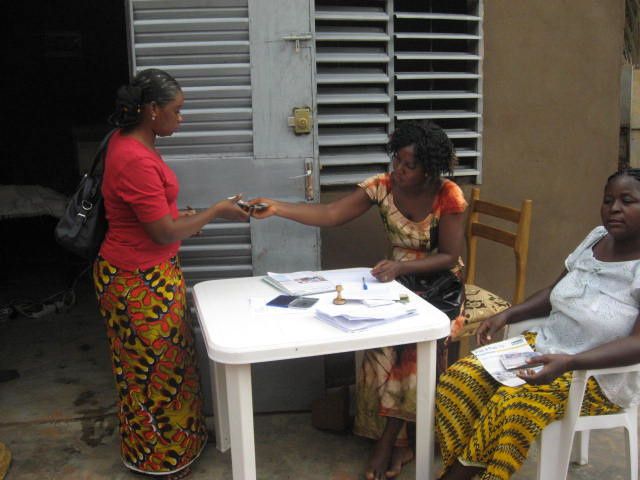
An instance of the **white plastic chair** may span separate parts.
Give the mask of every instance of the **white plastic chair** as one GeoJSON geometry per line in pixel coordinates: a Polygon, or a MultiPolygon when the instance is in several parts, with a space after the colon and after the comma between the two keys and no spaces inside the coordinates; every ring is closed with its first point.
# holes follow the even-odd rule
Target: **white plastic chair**
{"type": "MultiPolygon", "coordinates": [[[[548,425],[537,439],[539,451],[537,469],[537,480],[564,480],[567,475],[575,433],[578,437],[578,454],[574,461],[583,466],[588,463],[589,430],[624,427],[626,431],[625,441],[630,480],[638,480],[638,406],[629,407],[616,414],[593,416],[580,416],[580,411],[588,378],[596,374],[601,375],[613,373],[640,372],[640,363],[631,366],[574,371],[566,410],[563,418],[548,425]]],[[[509,325],[505,330],[505,339],[514,336],[543,323],[544,319],[536,319],[509,325]]]]}

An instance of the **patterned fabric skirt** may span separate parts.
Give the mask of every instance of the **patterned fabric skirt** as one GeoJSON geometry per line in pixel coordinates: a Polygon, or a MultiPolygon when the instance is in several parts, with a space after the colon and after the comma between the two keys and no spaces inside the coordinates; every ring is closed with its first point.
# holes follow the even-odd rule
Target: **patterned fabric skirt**
{"type": "MultiPolygon", "coordinates": [[[[387,417],[398,418],[407,422],[415,423],[417,386],[417,353],[416,344],[408,344],[399,346],[378,348],[365,351],[361,368],[361,373],[356,386],[356,414],[354,422],[353,432],[357,435],[376,440],[381,437],[387,422],[387,417]]],[[[446,369],[449,344],[449,338],[437,340],[437,362],[436,369],[438,375],[446,369]]],[[[395,446],[400,447],[409,446],[406,422],[402,427],[396,439],[395,446]]],[[[464,312],[464,302],[461,303],[459,313],[452,321],[452,325],[462,321],[464,312]]],[[[405,284],[419,295],[421,292],[405,284]]]]}
{"type": "MultiPolygon", "coordinates": [[[[353,430],[356,435],[376,440],[380,438],[386,426],[387,417],[393,417],[415,423],[416,407],[417,379],[417,352],[415,343],[402,346],[377,348],[365,351],[359,379],[356,389],[356,413],[353,430]]],[[[395,446],[409,446],[406,422],[397,436],[395,446]]]]}
{"type": "MultiPolygon", "coordinates": [[[[457,460],[464,465],[475,466],[485,468],[481,480],[507,480],[519,469],[526,458],[531,444],[547,425],[563,416],[568,397],[571,380],[571,372],[566,373],[548,385],[534,385],[526,384],[519,387],[507,387],[495,381],[484,369],[474,356],[470,355],[451,366],[440,378],[436,393],[436,431],[440,445],[443,463],[443,474],[457,460]]],[[[620,408],[607,400],[594,378],[589,378],[581,411],[581,415],[599,415],[619,412],[620,408]]],[[[527,332],[526,337],[530,345],[535,346],[535,334],[527,332]]]]}
{"type": "Polygon", "coordinates": [[[183,469],[196,459],[207,442],[207,434],[202,411],[202,404],[192,327],[186,319],[185,285],[181,270],[175,258],[145,270],[127,271],[115,267],[100,257],[94,263],[93,277],[100,311],[105,318],[118,396],[122,460],[132,470],[153,474],[169,474],[183,469]]]}

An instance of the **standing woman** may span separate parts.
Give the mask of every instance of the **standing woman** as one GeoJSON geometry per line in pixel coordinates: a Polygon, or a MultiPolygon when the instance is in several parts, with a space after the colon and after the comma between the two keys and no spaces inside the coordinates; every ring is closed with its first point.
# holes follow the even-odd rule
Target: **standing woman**
{"type": "Polygon", "coordinates": [[[109,121],[118,128],[110,140],[106,156],[102,192],[109,227],[93,269],[93,276],[101,314],[105,317],[118,396],[122,459],[127,467],[137,472],[164,476],[169,480],[183,478],[190,473],[189,464],[197,458],[206,443],[207,434],[202,413],[202,403],[192,328],[186,317],[185,284],[177,257],[180,241],[197,233],[206,224],[218,217],[245,221],[248,215],[230,200],[222,201],[199,213],[177,211],[178,179],[155,149],[156,136],[171,136],[179,128],[184,97],[178,82],[163,70],[149,69],[140,72],[129,85],[123,86],[117,91],[116,108],[109,121]]]}
{"type": "MultiPolygon", "coordinates": [[[[441,174],[451,172],[455,158],[453,146],[445,131],[433,123],[404,122],[400,124],[391,136],[387,149],[392,158],[393,171],[367,178],[350,194],[329,204],[295,204],[267,199],[254,199],[250,203],[265,202],[271,207],[252,214],[259,219],[276,215],[309,225],[322,226],[341,225],[362,215],[374,205],[378,207],[386,232],[393,248],[391,258],[382,260],[375,265],[371,272],[379,281],[386,282],[397,279],[420,295],[421,287],[428,286],[429,277],[440,274],[451,276],[462,290],[462,270],[461,254],[464,236],[464,211],[467,205],[461,190],[454,182],[441,178],[441,174]]],[[[354,433],[376,440],[365,474],[367,480],[378,480],[395,477],[401,472],[402,465],[413,458],[406,432],[407,422],[415,422],[416,408],[416,345],[412,344],[398,347],[377,348],[365,352],[360,381],[357,387],[357,405],[354,433]]],[[[460,322],[462,305],[456,307],[449,317],[460,322]]]]}

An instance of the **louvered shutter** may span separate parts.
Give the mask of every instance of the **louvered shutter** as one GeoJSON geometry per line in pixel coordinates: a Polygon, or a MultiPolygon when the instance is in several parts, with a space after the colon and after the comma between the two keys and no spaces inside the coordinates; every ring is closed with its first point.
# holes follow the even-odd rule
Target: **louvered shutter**
{"type": "MultiPolygon", "coordinates": [[[[186,100],[182,111],[184,120],[179,131],[170,137],[158,139],[158,146],[164,158],[178,173],[192,169],[222,169],[224,163],[236,157],[249,157],[253,151],[253,140],[249,48],[249,24],[247,0],[130,0],[128,4],[130,47],[130,57],[133,73],[153,67],[162,69],[172,74],[182,85],[186,100]]],[[[180,252],[185,277],[189,285],[205,279],[245,276],[252,275],[251,235],[249,223],[217,222],[204,226],[201,236],[185,240],[180,252]]],[[[214,192],[208,193],[199,201],[199,195],[187,194],[186,201],[197,207],[208,206],[216,197],[214,192]]],[[[183,192],[192,186],[181,182],[183,192]]]]}
{"type": "Polygon", "coordinates": [[[321,170],[320,181],[323,186],[354,184],[370,175],[386,170],[389,160],[384,151],[384,144],[397,121],[431,119],[444,128],[454,143],[460,161],[454,175],[475,177],[478,182],[481,174],[482,90],[482,4],[478,1],[455,0],[422,2],[393,0],[364,2],[356,0],[336,2],[332,0],[315,0],[318,127],[319,161],[321,170]]]}

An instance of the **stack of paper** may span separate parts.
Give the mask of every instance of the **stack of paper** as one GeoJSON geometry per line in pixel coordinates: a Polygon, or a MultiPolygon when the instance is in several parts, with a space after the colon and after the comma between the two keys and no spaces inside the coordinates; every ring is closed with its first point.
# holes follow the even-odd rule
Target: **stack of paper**
{"type": "Polygon", "coordinates": [[[268,272],[263,280],[280,290],[290,295],[300,296],[333,291],[335,290],[335,285],[329,281],[320,274],[316,272],[308,271],[301,271],[289,273],[278,273],[268,272]]]}
{"type": "Polygon", "coordinates": [[[366,329],[373,326],[386,323],[417,314],[416,309],[400,303],[393,303],[393,304],[374,307],[370,307],[364,304],[328,305],[319,306],[316,310],[316,317],[328,323],[345,331],[351,332],[366,329]]]}

